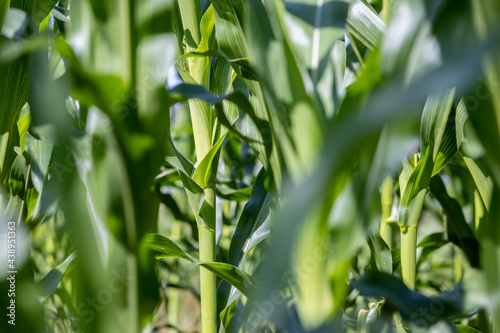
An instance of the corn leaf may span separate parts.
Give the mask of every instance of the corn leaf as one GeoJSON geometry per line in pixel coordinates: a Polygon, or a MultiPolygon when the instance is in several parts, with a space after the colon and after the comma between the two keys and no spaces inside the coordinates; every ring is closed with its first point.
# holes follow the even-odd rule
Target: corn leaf
{"type": "Polygon", "coordinates": [[[448,236],[451,241],[462,249],[472,267],[479,267],[479,245],[473,231],[466,221],[460,204],[457,200],[449,196],[447,192],[444,184],[441,178],[438,176],[432,178],[430,182],[430,190],[439,202],[443,208],[444,212],[448,218],[448,236]]]}
{"type": "Polygon", "coordinates": [[[349,9],[349,13],[347,16],[346,26],[348,31],[369,49],[373,50],[379,43],[386,30],[385,24],[383,22],[369,4],[360,0],[355,0],[351,5],[349,9]]]}
{"type": "Polygon", "coordinates": [[[382,238],[378,232],[371,236],[368,240],[368,244],[370,248],[372,256],[372,269],[390,274],[392,273],[392,255],[390,250],[388,246],[382,238]]]}
{"type": "Polygon", "coordinates": [[[217,196],[226,200],[233,201],[241,202],[250,200],[252,192],[252,187],[247,187],[239,189],[234,189],[222,186],[223,185],[217,185],[217,196]]]}
{"type": "Polygon", "coordinates": [[[221,146],[228,132],[222,135],[220,139],[216,142],[207,154],[201,161],[195,169],[192,178],[200,187],[204,189],[207,185],[211,174],[212,166],[215,157],[218,153],[221,146]]]}
{"type": "Polygon", "coordinates": [[[472,327],[468,326],[460,325],[456,325],[456,329],[457,328],[459,333],[479,333],[481,332],[472,327]]]}
{"type": "Polygon", "coordinates": [[[290,34],[290,39],[296,45],[296,50],[301,56],[302,61],[306,64],[307,68],[311,71],[312,81],[316,84],[324,72],[323,68],[329,55],[335,41],[342,38],[344,34],[345,24],[348,8],[348,3],[341,1],[305,0],[307,1],[285,1],[285,7],[290,14],[286,15],[285,18],[290,34]]]}
{"type": "Polygon", "coordinates": [[[488,211],[490,206],[493,190],[493,182],[491,177],[485,175],[475,161],[469,157],[463,156],[464,161],[468,168],[470,172],[483,201],[483,203],[488,211]]]}
{"type": "Polygon", "coordinates": [[[70,273],[75,266],[73,262],[77,255],[73,252],[60,264],[51,270],[38,282],[38,287],[40,291],[40,296],[43,298],[49,297],[51,295],[57,290],[58,286],[65,276],[70,273]]]}
{"type": "Polygon", "coordinates": [[[232,58],[245,58],[248,54],[248,47],[244,36],[242,27],[244,26],[245,12],[245,5],[243,0],[215,0],[211,2],[214,9],[215,27],[217,42],[223,54],[232,58]]]}
{"type": "Polygon", "coordinates": [[[14,161],[10,173],[8,182],[9,186],[10,198],[4,213],[3,214],[8,221],[14,221],[17,223],[21,222],[25,207],[25,202],[24,202],[27,190],[28,183],[28,179],[30,172],[29,164],[25,157],[21,154],[18,154],[14,161]]]}
{"type": "Polygon", "coordinates": [[[258,117],[254,111],[252,106],[244,95],[239,90],[228,94],[218,96],[213,94],[202,86],[196,85],[182,84],[170,90],[172,101],[182,101],[188,99],[198,99],[209,104],[215,104],[218,118],[221,123],[236,134],[241,138],[248,142],[253,142],[254,140],[245,136],[233,126],[225,114],[221,105],[222,101],[226,100],[235,104],[239,107],[239,109],[249,115],[264,139],[262,143],[266,150],[268,157],[271,153],[271,142],[269,139],[269,132],[270,134],[269,124],[264,120],[258,117]]]}
{"type": "Polygon", "coordinates": [[[248,297],[253,298],[256,286],[252,277],[240,269],[232,265],[219,262],[202,262],[190,256],[181,249],[173,242],[164,236],[157,234],[148,234],[145,239],[145,243],[157,259],[168,257],[178,257],[190,261],[195,264],[203,267],[209,270],[235,287],[248,297]]]}
{"type": "MultiPolygon", "coordinates": [[[[454,90],[450,90],[446,92],[430,96],[425,105],[422,116],[421,129],[421,155],[417,165],[410,176],[401,200],[399,210],[399,222],[402,227],[417,227],[424,201],[435,166],[436,160],[440,151],[454,95],[454,90]]],[[[450,140],[445,142],[445,146],[450,141],[455,145],[455,125],[453,121],[453,125],[448,126],[450,140]]],[[[451,159],[456,151],[450,150],[443,148],[444,161],[451,159]]]]}

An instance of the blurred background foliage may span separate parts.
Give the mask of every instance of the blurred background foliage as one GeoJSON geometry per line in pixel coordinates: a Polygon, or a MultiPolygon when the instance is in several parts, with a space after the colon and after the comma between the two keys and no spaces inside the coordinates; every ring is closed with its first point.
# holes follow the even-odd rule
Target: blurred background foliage
{"type": "Polygon", "coordinates": [[[16,222],[16,326],[10,325],[4,315],[0,325],[3,332],[500,332],[500,2],[496,0],[143,0],[0,0],[0,297],[4,314],[8,302],[8,222],[16,222]]]}

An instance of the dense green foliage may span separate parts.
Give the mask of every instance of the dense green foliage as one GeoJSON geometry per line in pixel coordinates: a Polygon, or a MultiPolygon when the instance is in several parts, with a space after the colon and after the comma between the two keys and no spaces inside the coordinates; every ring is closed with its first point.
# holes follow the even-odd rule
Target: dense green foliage
{"type": "Polygon", "coordinates": [[[0,0],[0,294],[3,332],[204,332],[500,332],[500,2],[496,0],[185,0],[0,0]],[[15,299],[15,327],[6,307],[15,299]],[[15,297],[8,292],[13,282],[8,278],[15,269],[15,297]]]}

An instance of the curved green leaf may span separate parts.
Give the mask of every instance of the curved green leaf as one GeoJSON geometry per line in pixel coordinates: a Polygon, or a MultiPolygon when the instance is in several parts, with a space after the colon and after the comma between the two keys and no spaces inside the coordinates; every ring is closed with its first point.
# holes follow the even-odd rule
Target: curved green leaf
{"type": "MultiPolygon", "coordinates": [[[[432,159],[435,164],[445,133],[445,131],[450,118],[449,117],[455,93],[455,89],[451,89],[443,92],[433,94],[427,99],[422,116],[421,127],[421,141],[422,151],[429,149],[432,151],[432,159]]],[[[450,126],[450,131],[455,131],[455,126],[454,118],[451,118],[453,126],[450,126]]]]}
{"type": "Polygon", "coordinates": [[[456,329],[457,328],[459,333],[481,333],[480,331],[472,327],[468,326],[460,325],[456,325],[456,329]]]}
{"type": "Polygon", "coordinates": [[[238,189],[234,189],[226,187],[221,185],[217,185],[217,196],[223,199],[231,201],[235,201],[239,202],[246,201],[250,200],[252,192],[252,187],[246,187],[238,189]]]}
{"type": "Polygon", "coordinates": [[[256,115],[252,106],[246,97],[242,92],[237,91],[224,95],[216,96],[204,87],[200,85],[186,84],[180,84],[169,91],[173,102],[178,101],[183,101],[189,99],[199,99],[206,103],[215,105],[217,116],[219,121],[230,130],[232,131],[242,139],[247,142],[254,142],[256,141],[244,135],[233,126],[225,114],[222,107],[221,103],[226,100],[235,104],[239,107],[239,109],[249,115],[259,131],[263,139],[262,143],[266,150],[267,155],[270,156],[272,147],[270,135],[271,131],[268,122],[260,118],[256,115]]]}
{"type": "Polygon", "coordinates": [[[245,4],[243,0],[212,0],[211,2],[214,8],[216,37],[219,47],[225,55],[234,58],[243,58],[248,56],[248,47],[243,32],[245,13],[245,4]]]}
{"type": "Polygon", "coordinates": [[[285,1],[285,5],[287,10],[291,15],[286,16],[286,22],[289,28],[290,34],[290,40],[296,45],[296,50],[301,56],[308,69],[310,69],[313,82],[317,83],[324,73],[322,64],[324,59],[328,57],[335,41],[343,38],[345,30],[345,25],[348,8],[348,2],[333,0],[305,0],[299,1],[295,0],[293,1],[285,1]]]}
{"type": "Polygon", "coordinates": [[[368,238],[368,244],[371,251],[372,269],[390,274],[392,273],[393,264],[391,251],[386,243],[382,238],[378,232],[376,232],[368,238]]]}
{"type": "Polygon", "coordinates": [[[232,265],[220,262],[212,262],[208,263],[199,263],[199,265],[206,268],[218,276],[223,279],[242,292],[248,299],[253,299],[256,289],[256,284],[253,278],[249,274],[242,270],[232,265]]]}
{"type": "Polygon", "coordinates": [[[20,222],[23,215],[25,204],[24,200],[25,200],[27,192],[28,180],[30,172],[30,166],[24,155],[19,154],[14,161],[10,173],[8,183],[9,184],[10,198],[4,213],[6,220],[11,221],[20,222]]]}
{"type": "Polygon", "coordinates": [[[463,250],[472,267],[479,267],[479,245],[472,229],[467,223],[464,216],[461,206],[457,200],[449,196],[442,180],[438,175],[430,180],[430,190],[439,202],[443,208],[444,212],[448,218],[448,236],[451,241],[463,250]]]}
{"type": "Polygon", "coordinates": [[[165,237],[159,234],[149,234],[145,237],[144,241],[146,245],[157,259],[169,257],[178,257],[189,261],[195,264],[206,268],[238,289],[249,298],[253,298],[256,286],[252,277],[240,269],[232,265],[219,262],[202,262],[194,258],[186,253],[181,249],[172,241],[165,237]]]}
{"type": "Polygon", "coordinates": [[[69,274],[75,266],[73,262],[77,255],[73,252],[60,264],[54,268],[38,282],[38,289],[39,287],[41,297],[45,298],[53,294],[56,290],[60,282],[61,282],[65,275],[69,274]]]}
{"type": "MultiPolygon", "coordinates": [[[[222,59],[232,64],[236,64],[242,67],[246,71],[242,75],[243,78],[248,79],[255,80],[257,79],[257,75],[251,66],[248,58],[233,58],[225,56],[220,52],[215,50],[208,50],[201,51],[191,52],[186,53],[178,59],[181,60],[188,59],[194,57],[209,57],[222,59]]],[[[194,83],[188,79],[185,83],[194,83]]]]}
{"type": "Polygon", "coordinates": [[[164,258],[169,257],[176,257],[185,259],[192,262],[196,262],[196,259],[191,256],[178,247],[174,242],[167,238],[159,234],[149,234],[145,237],[145,241],[148,247],[152,252],[156,259],[164,258]]]}
{"type": "MultiPolygon", "coordinates": [[[[401,226],[406,226],[417,227],[424,201],[435,166],[435,162],[439,155],[445,130],[452,104],[455,91],[453,89],[442,92],[433,94],[427,99],[422,116],[421,125],[421,145],[420,158],[408,181],[401,199],[399,210],[399,222],[401,226]]],[[[453,145],[455,140],[455,124],[448,126],[449,132],[449,140],[453,145]]],[[[449,155],[454,151],[443,148],[445,150],[443,162],[447,162],[449,155]]]]}
{"type": "Polygon", "coordinates": [[[217,154],[227,134],[226,131],[221,137],[212,147],[205,157],[201,161],[194,171],[192,178],[200,187],[204,189],[207,185],[211,174],[212,166],[214,158],[217,154]]]}
{"type": "Polygon", "coordinates": [[[486,176],[477,164],[473,159],[465,156],[463,156],[464,161],[468,168],[470,172],[483,201],[485,207],[488,211],[490,206],[493,190],[493,182],[490,176],[486,176]]]}
{"type": "Polygon", "coordinates": [[[346,26],[348,31],[369,49],[372,50],[376,47],[386,30],[385,25],[374,10],[367,3],[360,0],[357,0],[352,3],[347,16],[346,26]]]}

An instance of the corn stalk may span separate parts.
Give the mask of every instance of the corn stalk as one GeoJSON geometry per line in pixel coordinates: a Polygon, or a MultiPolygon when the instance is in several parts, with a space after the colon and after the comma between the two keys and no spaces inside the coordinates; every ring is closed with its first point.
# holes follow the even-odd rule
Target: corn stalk
{"type": "MultiPolygon", "coordinates": [[[[216,214],[216,205],[215,182],[219,154],[217,153],[212,162],[209,181],[203,189],[205,193],[205,209],[203,218],[197,215],[199,243],[199,259],[204,262],[216,262],[215,218],[216,214]]],[[[199,164],[208,153],[219,136],[219,131],[209,105],[198,100],[189,100],[189,106],[194,135],[196,155],[199,164]]],[[[200,267],[201,314],[202,328],[202,333],[215,333],[217,329],[217,293],[216,276],[205,268],[200,267]]],[[[200,28],[201,20],[200,2],[196,0],[179,0],[179,5],[184,32],[185,53],[196,51],[202,40],[202,36],[200,28]]],[[[209,83],[210,73],[210,64],[208,58],[192,57],[187,60],[189,73],[196,83],[203,85],[207,87],[209,83]]],[[[199,213],[194,211],[195,216],[199,213]]]]}

